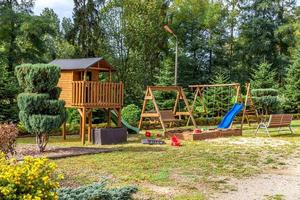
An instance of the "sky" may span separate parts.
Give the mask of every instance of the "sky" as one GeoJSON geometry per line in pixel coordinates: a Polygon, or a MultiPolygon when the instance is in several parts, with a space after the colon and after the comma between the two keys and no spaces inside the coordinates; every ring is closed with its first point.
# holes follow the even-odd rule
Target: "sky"
{"type": "Polygon", "coordinates": [[[39,15],[42,11],[44,8],[49,7],[47,8],[52,8],[59,17],[61,19],[64,17],[72,17],[73,5],[73,0],[36,0],[35,2],[34,13],[37,15],[39,15]]]}
{"type": "MultiPolygon", "coordinates": [[[[35,6],[34,8],[34,12],[36,15],[40,14],[43,9],[47,7],[50,8],[51,8],[58,14],[59,18],[67,17],[71,18],[72,17],[73,5],[73,0],[36,0],[35,6]]],[[[297,4],[300,5],[300,0],[297,0],[297,4]]]]}

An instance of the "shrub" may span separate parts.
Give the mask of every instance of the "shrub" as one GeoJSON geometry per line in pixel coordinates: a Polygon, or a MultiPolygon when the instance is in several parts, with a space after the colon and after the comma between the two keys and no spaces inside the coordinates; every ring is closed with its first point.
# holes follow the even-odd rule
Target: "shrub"
{"type": "Polygon", "coordinates": [[[25,157],[23,162],[17,162],[13,159],[9,160],[6,160],[4,154],[0,154],[0,200],[28,200],[35,199],[52,200],[58,198],[56,191],[59,187],[59,182],[62,178],[61,175],[55,174],[56,165],[44,158],[39,158],[25,157]]]}
{"type": "Polygon", "coordinates": [[[100,182],[102,183],[97,183],[85,186],[80,187],[75,189],[70,188],[62,189],[58,190],[58,192],[59,200],[130,200],[133,193],[137,192],[137,188],[132,186],[128,186],[120,188],[114,189],[107,189],[106,186],[106,182],[100,182]]]}
{"type": "Polygon", "coordinates": [[[12,156],[15,152],[16,140],[17,134],[18,136],[18,131],[17,127],[13,124],[0,124],[0,151],[1,151],[6,155],[11,154],[12,156]]]}
{"type": "Polygon", "coordinates": [[[38,64],[33,65],[29,64],[16,66],[16,73],[19,84],[25,92],[18,95],[18,106],[20,110],[19,115],[20,120],[28,132],[35,134],[38,147],[41,152],[44,150],[48,142],[48,134],[60,127],[66,118],[66,112],[64,106],[65,105],[64,101],[58,99],[61,89],[56,87],[60,76],[60,68],[54,65],[38,64]]]}
{"type": "Polygon", "coordinates": [[[265,88],[263,89],[254,89],[251,91],[253,96],[253,100],[257,108],[260,112],[262,114],[266,114],[275,113],[279,111],[281,106],[281,103],[279,98],[278,97],[278,90],[270,88],[265,88]]]}
{"type": "Polygon", "coordinates": [[[140,108],[133,104],[131,104],[123,108],[121,113],[122,113],[123,120],[124,118],[128,123],[132,125],[136,125],[136,124],[140,118],[141,111],[140,108]]]}

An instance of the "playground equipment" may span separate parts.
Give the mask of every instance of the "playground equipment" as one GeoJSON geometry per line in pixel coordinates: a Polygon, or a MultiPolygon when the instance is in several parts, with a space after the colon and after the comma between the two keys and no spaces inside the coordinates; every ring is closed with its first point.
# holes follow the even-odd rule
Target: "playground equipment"
{"type": "Polygon", "coordinates": [[[247,121],[248,125],[250,126],[252,122],[260,123],[260,119],[259,115],[252,98],[251,92],[251,88],[250,83],[246,83],[246,92],[245,107],[243,115],[247,121]],[[250,116],[254,116],[254,120],[251,121],[251,120],[250,116]]]}
{"type": "Polygon", "coordinates": [[[172,123],[178,121],[177,117],[180,116],[189,116],[194,126],[195,127],[196,127],[196,123],[192,114],[192,111],[188,103],[187,99],[183,90],[182,87],[178,86],[148,86],[146,92],[143,104],[140,121],[139,124],[139,129],[143,128],[142,127],[142,124],[145,118],[154,118],[158,119],[165,133],[166,129],[166,123],[172,123]],[[177,93],[175,103],[173,110],[160,110],[156,101],[155,97],[153,93],[155,91],[173,91],[177,93]],[[185,107],[187,111],[183,112],[177,112],[177,108],[180,100],[183,100],[185,107]],[[148,101],[152,101],[152,102],[154,106],[155,112],[152,112],[146,111],[146,106],[148,102],[148,101]]]}
{"type": "MultiPolygon", "coordinates": [[[[102,58],[85,58],[83,59],[58,59],[51,62],[51,64],[55,64],[61,68],[61,76],[59,80],[58,87],[62,88],[60,99],[64,100],[66,104],[66,107],[75,108],[80,112],[80,132],[82,143],[85,144],[86,127],[87,119],[88,117],[88,141],[91,142],[92,116],[92,110],[101,108],[108,111],[108,125],[110,125],[112,115],[110,111],[113,109],[117,116],[116,124],[120,128],[122,124],[121,111],[123,104],[124,91],[122,82],[116,83],[112,83],[112,72],[115,71],[109,63],[102,58]],[[99,80],[99,73],[106,73],[108,81],[104,82],[99,80]]],[[[64,123],[62,134],[64,139],[66,138],[65,129],[65,125],[64,123]]]]}
{"type": "Polygon", "coordinates": [[[217,127],[217,128],[222,129],[227,129],[231,127],[234,119],[236,116],[237,115],[241,112],[244,107],[244,105],[242,104],[235,103],[233,107],[229,110],[223,118],[221,122],[217,127]]]}
{"type": "MultiPolygon", "coordinates": [[[[192,105],[192,112],[194,112],[196,102],[198,97],[200,97],[200,103],[202,104],[204,112],[204,115],[208,116],[207,108],[204,100],[205,96],[204,95],[206,90],[210,88],[231,88],[235,90],[234,95],[235,94],[234,102],[234,106],[227,112],[222,121],[218,127],[219,128],[230,128],[236,115],[242,110],[243,110],[243,114],[242,118],[241,127],[242,128],[244,121],[245,117],[247,121],[250,126],[250,118],[249,116],[254,114],[257,122],[259,123],[259,119],[258,114],[252,99],[250,87],[250,83],[246,83],[246,94],[244,103],[243,100],[241,93],[241,87],[239,83],[232,83],[230,84],[223,84],[201,85],[193,85],[189,86],[190,88],[195,89],[194,98],[192,105]]],[[[228,102],[228,109],[230,105],[230,102],[228,102]]],[[[187,123],[188,125],[189,123],[189,119],[187,123]]],[[[232,94],[233,93],[231,91],[230,94],[232,94]]]]}
{"type": "Polygon", "coordinates": [[[240,90],[240,84],[235,83],[231,84],[226,84],[204,85],[194,85],[189,87],[196,89],[192,109],[194,109],[197,98],[200,96],[200,100],[203,104],[204,110],[205,112],[204,98],[203,94],[205,89],[213,87],[233,87],[235,90],[235,97],[233,106],[224,116],[220,124],[215,129],[211,129],[200,132],[194,131],[195,132],[190,131],[186,131],[177,133],[171,132],[167,132],[166,135],[171,138],[174,136],[176,136],[181,139],[188,140],[200,140],[212,138],[223,137],[234,136],[238,136],[242,135],[243,125],[245,117],[246,115],[251,113],[249,107],[255,109],[254,105],[251,98],[250,89],[250,84],[246,84],[246,91],[245,101],[243,101],[240,90]],[[235,117],[242,112],[242,118],[240,126],[235,128],[231,128],[235,117]]]}
{"type": "MultiPolygon", "coordinates": [[[[121,123],[123,127],[127,129],[128,133],[139,133],[139,129],[138,128],[131,125],[125,120],[122,117],[121,119],[121,123]]],[[[112,118],[111,118],[114,123],[117,124],[118,124],[118,114],[113,110],[111,110],[112,116],[112,118]]]]}

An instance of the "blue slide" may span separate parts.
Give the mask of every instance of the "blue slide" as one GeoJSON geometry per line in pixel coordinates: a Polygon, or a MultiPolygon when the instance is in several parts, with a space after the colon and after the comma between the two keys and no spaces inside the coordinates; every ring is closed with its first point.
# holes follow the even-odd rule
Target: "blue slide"
{"type": "Polygon", "coordinates": [[[226,129],[230,127],[236,115],[241,112],[244,107],[244,105],[243,104],[235,103],[233,106],[226,114],[223,118],[221,122],[218,126],[217,128],[224,129],[226,129]]]}

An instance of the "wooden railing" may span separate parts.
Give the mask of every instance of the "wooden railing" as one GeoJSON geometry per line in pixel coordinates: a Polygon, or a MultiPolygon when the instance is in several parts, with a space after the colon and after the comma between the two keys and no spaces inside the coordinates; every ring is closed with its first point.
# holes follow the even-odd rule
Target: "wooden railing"
{"type": "Polygon", "coordinates": [[[123,84],[122,82],[118,83],[104,82],[92,81],[73,81],[72,84],[72,106],[98,107],[107,108],[118,108],[122,107],[123,103],[123,84]]]}

